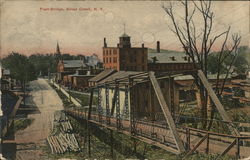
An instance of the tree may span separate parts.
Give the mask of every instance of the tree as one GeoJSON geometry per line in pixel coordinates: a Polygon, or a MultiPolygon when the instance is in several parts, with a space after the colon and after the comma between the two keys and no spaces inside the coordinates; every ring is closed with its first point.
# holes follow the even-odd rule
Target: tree
{"type": "Polygon", "coordinates": [[[29,61],[35,66],[36,74],[37,75],[41,74],[40,73],[44,76],[44,75],[48,75],[48,72],[56,72],[56,64],[57,66],[56,62],[55,57],[53,54],[31,54],[33,55],[29,56],[29,61]]]}
{"type": "MultiPolygon", "coordinates": [[[[227,44],[230,31],[230,26],[227,30],[216,35],[212,35],[213,29],[213,22],[214,14],[211,9],[211,0],[207,1],[200,0],[198,1],[190,1],[186,0],[179,2],[184,11],[184,17],[178,18],[178,14],[174,14],[173,3],[169,1],[168,6],[163,5],[162,7],[165,11],[170,19],[172,23],[171,31],[176,35],[185,52],[191,59],[193,64],[195,65],[196,69],[201,69],[204,73],[207,78],[208,70],[208,57],[215,43],[218,39],[222,39],[223,42],[218,53],[218,57],[216,61],[217,69],[216,73],[217,73],[216,93],[219,95],[222,94],[223,87],[219,87],[219,79],[221,72],[221,67],[226,57],[230,55],[234,57],[226,68],[227,70],[227,77],[237,54],[237,49],[241,41],[241,37],[237,34],[232,34],[232,44],[230,48],[227,44]],[[194,16],[198,17],[200,22],[202,22],[202,25],[198,26],[195,22],[194,16]],[[226,50],[227,53],[224,57],[223,54],[226,50]]],[[[208,94],[202,83],[198,77],[194,73],[195,83],[199,89],[200,97],[202,104],[200,113],[203,118],[207,119],[207,112],[208,94]]],[[[203,121],[203,128],[207,128],[207,121],[203,121]]],[[[213,117],[214,109],[211,113],[211,117],[213,117]]]]}
{"type": "Polygon", "coordinates": [[[34,80],[37,78],[35,72],[35,68],[33,64],[31,63],[27,57],[23,55],[18,53],[12,52],[12,53],[7,56],[7,57],[2,59],[2,63],[4,68],[8,68],[10,70],[12,78],[13,78],[20,81],[22,85],[23,88],[25,84],[25,82],[34,80]]]}

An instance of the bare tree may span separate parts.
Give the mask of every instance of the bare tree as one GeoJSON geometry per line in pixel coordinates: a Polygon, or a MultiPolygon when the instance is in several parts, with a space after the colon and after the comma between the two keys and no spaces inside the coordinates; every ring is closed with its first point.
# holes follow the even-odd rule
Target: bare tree
{"type": "MultiPolygon", "coordinates": [[[[230,46],[227,45],[230,31],[230,27],[226,30],[218,34],[212,34],[213,30],[213,26],[214,14],[211,9],[211,0],[207,1],[199,0],[200,1],[184,0],[176,3],[180,4],[184,11],[185,12],[183,17],[178,17],[178,15],[174,13],[174,7],[172,2],[169,2],[168,6],[162,5],[163,10],[164,9],[171,20],[172,27],[170,27],[171,31],[176,35],[183,48],[185,52],[191,59],[196,69],[201,69],[204,73],[207,78],[208,70],[208,56],[211,52],[215,43],[219,38],[223,42],[220,49],[217,63],[218,67],[217,76],[216,89],[216,93],[221,96],[226,80],[226,79],[219,86],[219,81],[221,73],[220,68],[224,61],[227,56],[232,55],[234,56],[227,71],[226,78],[227,78],[234,61],[236,54],[237,49],[239,45],[241,38],[240,36],[236,34],[232,36],[232,45],[230,46]],[[199,18],[202,19],[198,22],[202,22],[202,25],[198,25],[194,22],[199,18]],[[226,50],[227,52],[226,56],[223,54],[226,50]],[[196,20],[194,16],[196,16],[196,20]]],[[[193,75],[195,79],[196,84],[199,89],[201,104],[201,117],[207,119],[208,115],[207,110],[208,94],[199,78],[195,75],[193,75]]],[[[203,128],[207,127],[207,121],[203,121],[203,128]]],[[[213,118],[214,109],[211,115],[213,118]]]]}

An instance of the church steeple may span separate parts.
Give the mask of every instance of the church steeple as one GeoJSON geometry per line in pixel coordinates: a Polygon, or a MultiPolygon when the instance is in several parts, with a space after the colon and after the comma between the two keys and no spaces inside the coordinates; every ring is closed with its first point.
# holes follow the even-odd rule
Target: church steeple
{"type": "Polygon", "coordinates": [[[57,40],[56,53],[55,53],[57,64],[61,59],[62,61],[62,57],[59,45],[58,41],[57,40]]]}
{"type": "Polygon", "coordinates": [[[61,54],[60,49],[58,42],[57,41],[56,54],[60,54],[59,55],[61,54]]]}

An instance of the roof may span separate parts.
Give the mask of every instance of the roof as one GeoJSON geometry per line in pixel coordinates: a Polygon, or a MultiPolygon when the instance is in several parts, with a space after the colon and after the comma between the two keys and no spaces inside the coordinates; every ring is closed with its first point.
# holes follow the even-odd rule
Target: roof
{"type": "Polygon", "coordinates": [[[153,63],[153,59],[156,58],[156,62],[154,63],[189,63],[188,58],[188,57],[185,53],[181,52],[175,52],[167,51],[158,53],[160,52],[150,52],[149,50],[148,57],[148,61],[149,63],[153,63]]]}
{"type": "Polygon", "coordinates": [[[94,77],[88,80],[94,82],[98,82],[110,75],[116,72],[116,70],[112,69],[106,69],[94,77]]]}
{"type": "Polygon", "coordinates": [[[130,75],[135,75],[140,73],[144,73],[143,72],[133,71],[119,71],[115,73],[100,81],[98,84],[102,84],[106,82],[113,81],[120,78],[124,78],[129,76],[130,75]]]}
{"type": "Polygon", "coordinates": [[[63,60],[64,67],[67,68],[73,68],[84,67],[88,66],[82,61],[84,60],[63,60]]]}
{"type": "Polygon", "coordinates": [[[125,33],[120,36],[122,37],[130,37],[125,33]]]}
{"type": "Polygon", "coordinates": [[[69,75],[67,76],[78,77],[93,77],[95,75],[80,75],[76,73],[75,74],[69,75]]]}

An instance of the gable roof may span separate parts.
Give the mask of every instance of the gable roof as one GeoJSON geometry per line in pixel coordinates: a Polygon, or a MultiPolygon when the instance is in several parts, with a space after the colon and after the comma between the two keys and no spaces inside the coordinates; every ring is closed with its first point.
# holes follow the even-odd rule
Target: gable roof
{"type": "Polygon", "coordinates": [[[87,65],[82,61],[84,60],[63,60],[63,64],[65,68],[74,68],[87,67],[87,65]]]}
{"type": "Polygon", "coordinates": [[[106,69],[94,77],[90,79],[89,80],[89,81],[94,82],[98,82],[102,80],[108,76],[109,76],[117,71],[113,69],[106,69]]]}
{"type": "Polygon", "coordinates": [[[99,82],[98,83],[98,84],[102,84],[106,82],[113,81],[120,78],[124,78],[129,76],[130,75],[135,75],[140,73],[144,73],[143,72],[133,71],[119,71],[115,73],[102,80],[99,82]]]}

